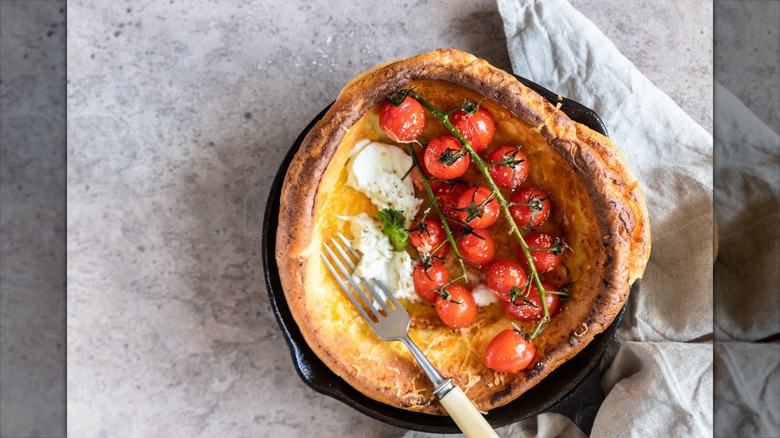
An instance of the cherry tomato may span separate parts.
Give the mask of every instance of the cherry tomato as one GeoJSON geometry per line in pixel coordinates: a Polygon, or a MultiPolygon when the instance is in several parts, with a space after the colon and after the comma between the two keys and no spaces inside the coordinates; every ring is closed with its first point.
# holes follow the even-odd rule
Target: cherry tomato
{"type": "Polygon", "coordinates": [[[485,229],[474,229],[472,233],[463,235],[459,234],[456,238],[459,252],[464,259],[482,267],[486,265],[492,261],[495,255],[495,242],[489,231],[485,229]]]}
{"type": "Polygon", "coordinates": [[[450,114],[449,117],[450,121],[453,125],[460,133],[471,145],[473,149],[479,153],[481,153],[485,149],[479,150],[481,143],[477,134],[475,127],[468,118],[468,114],[464,109],[459,109],[450,114]],[[475,142],[475,137],[480,144],[478,146],[475,142]]]}
{"type": "Polygon", "coordinates": [[[447,217],[454,218],[458,218],[457,203],[459,198],[469,187],[465,184],[458,182],[452,184],[444,183],[436,189],[434,191],[437,200],[443,212],[447,217]]]}
{"type": "Polygon", "coordinates": [[[470,158],[468,154],[465,150],[461,150],[461,144],[454,136],[444,136],[432,139],[425,148],[424,157],[425,166],[432,176],[442,179],[448,180],[460,177],[465,173],[470,163],[470,158]]]}
{"type": "Polygon", "coordinates": [[[467,190],[459,197],[456,205],[458,212],[458,218],[461,222],[465,223],[474,228],[486,228],[492,225],[497,221],[500,211],[500,205],[497,199],[493,195],[491,190],[484,187],[475,187],[467,190]],[[491,199],[485,203],[488,198],[492,198],[491,199]],[[483,202],[486,205],[482,206],[483,202]]]}
{"type": "Polygon", "coordinates": [[[477,305],[470,290],[460,285],[452,285],[447,288],[448,298],[438,295],[436,299],[436,307],[437,313],[442,321],[451,328],[463,328],[469,326],[476,320],[477,312],[477,305]]]}
{"type": "MultiPolygon", "coordinates": [[[[417,219],[412,228],[414,230],[409,232],[409,238],[411,243],[418,251],[426,254],[430,253],[443,242],[446,240],[446,233],[441,222],[431,217],[427,217],[421,222],[417,219]]],[[[436,257],[444,257],[449,249],[449,244],[440,247],[434,254],[436,257]]]]}
{"type": "MultiPolygon", "coordinates": [[[[432,176],[425,165],[424,156],[424,151],[422,150],[416,152],[417,159],[423,169],[423,173],[429,181],[429,184],[434,192],[443,185],[447,185],[444,181],[431,180],[432,176]]],[[[427,192],[424,186],[420,175],[416,167],[411,171],[411,176],[413,184],[422,192],[427,192]]]]}
{"type": "Polygon", "coordinates": [[[415,267],[413,273],[413,282],[416,293],[425,301],[432,303],[436,302],[438,295],[437,290],[450,281],[451,279],[449,272],[443,262],[434,259],[430,267],[425,268],[422,263],[418,263],[415,267]]]}
{"type": "Polygon", "coordinates": [[[530,166],[526,155],[519,147],[509,146],[503,146],[493,150],[489,155],[487,160],[491,163],[501,163],[503,164],[489,165],[488,171],[498,187],[513,189],[517,188],[524,182],[528,175],[530,166]]]}
{"type": "Polygon", "coordinates": [[[382,104],[379,117],[379,124],[382,129],[393,141],[400,142],[409,142],[414,140],[422,133],[425,123],[425,111],[421,104],[416,100],[407,96],[399,106],[393,106],[387,100],[382,104]]]}
{"type": "MultiPolygon", "coordinates": [[[[531,257],[537,272],[542,273],[550,271],[560,264],[563,258],[563,243],[559,241],[556,244],[556,238],[552,235],[540,232],[533,232],[526,235],[524,239],[530,250],[531,257]],[[559,254],[557,255],[549,248],[557,246],[559,254]]],[[[530,271],[524,254],[521,248],[519,251],[521,264],[530,271]]]]}
{"type": "Polygon", "coordinates": [[[486,272],[485,283],[492,292],[500,299],[506,301],[511,301],[513,293],[522,293],[527,281],[527,275],[519,264],[509,260],[495,260],[487,267],[486,272]]]}
{"type": "Polygon", "coordinates": [[[516,373],[530,367],[536,352],[536,348],[533,342],[526,340],[525,337],[513,329],[506,329],[496,335],[487,347],[485,354],[485,365],[494,371],[506,373],[516,373]]]}
{"type": "MultiPolygon", "coordinates": [[[[527,298],[520,297],[511,302],[507,301],[502,303],[506,315],[518,321],[536,321],[541,319],[544,313],[542,308],[540,294],[536,285],[532,283],[527,298]],[[534,304],[529,304],[526,300],[534,304]]],[[[561,298],[556,294],[545,294],[545,299],[549,312],[551,316],[557,313],[561,306],[561,298]]],[[[546,291],[555,291],[555,287],[548,283],[541,282],[546,291]]]]}
{"type": "Polygon", "coordinates": [[[481,106],[474,114],[470,114],[462,109],[457,110],[449,116],[451,122],[471,145],[475,152],[480,153],[484,152],[492,142],[495,132],[495,123],[492,114],[486,109],[481,106]]]}
{"type": "Polygon", "coordinates": [[[545,192],[538,188],[534,187],[522,188],[510,196],[509,203],[522,203],[526,204],[531,203],[535,204],[534,210],[531,206],[518,205],[509,207],[509,210],[517,226],[521,228],[536,228],[546,221],[550,215],[552,206],[550,198],[545,192]]]}

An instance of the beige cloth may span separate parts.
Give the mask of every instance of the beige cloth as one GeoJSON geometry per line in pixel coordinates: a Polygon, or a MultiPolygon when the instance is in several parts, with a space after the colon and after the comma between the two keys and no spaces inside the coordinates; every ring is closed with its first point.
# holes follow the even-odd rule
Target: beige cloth
{"type": "Polygon", "coordinates": [[[717,342],[715,352],[715,432],[717,436],[780,437],[780,342],[757,342],[780,334],[780,226],[780,136],[764,124],[729,91],[716,82],[715,87],[716,189],[715,198],[720,244],[715,268],[715,335],[717,342]]]}
{"type": "Polygon", "coordinates": [[[715,333],[718,340],[731,341],[756,341],[780,333],[780,292],[780,249],[778,245],[780,238],[780,173],[780,137],[761,121],[730,92],[716,82],[715,90],[716,110],[714,114],[717,161],[715,168],[717,188],[715,196],[719,237],[719,253],[716,263],[716,310],[715,333]]]}
{"type": "MultiPolygon", "coordinates": [[[[713,326],[712,271],[713,261],[712,136],[688,116],[666,95],[637,70],[634,66],[595,25],[564,0],[524,1],[498,0],[514,72],[593,109],[600,115],[609,131],[609,136],[620,149],[641,182],[647,201],[652,230],[652,254],[644,275],[632,292],[617,338],[602,363],[602,385],[607,396],[595,420],[592,436],[604,437],[691,436],[711,436],[713,427],[712,406],[713,369],[712,343],[697,341],[711,337],[713,326]]],[[[498,430],[502,437],[559,436],[580,437],[585,435],[565,417],[557,414],[545,414],[498,430]]],[[[407,433],[407,437],[430,436],[418,433],[407,433]]]]}

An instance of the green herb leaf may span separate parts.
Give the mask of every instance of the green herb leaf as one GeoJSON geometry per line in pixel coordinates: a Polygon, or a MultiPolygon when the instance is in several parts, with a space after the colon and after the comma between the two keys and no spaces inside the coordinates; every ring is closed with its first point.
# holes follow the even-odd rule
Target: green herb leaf
{"type": "Polygon", "coordinates": [[[403,251],[406,247],[408,238],[408,234],[405,228],[405,218],[402,212],[391,208],[386,208],[377,212],[376,216],[383,224],[382,233],[388,237],[394,250],[397,251],[403,251]]]}

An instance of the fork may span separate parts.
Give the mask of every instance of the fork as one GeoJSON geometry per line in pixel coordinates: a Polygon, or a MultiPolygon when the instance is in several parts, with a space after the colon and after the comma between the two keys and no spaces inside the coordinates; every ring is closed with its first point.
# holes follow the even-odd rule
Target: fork
{"type": "Polygon", "coordinates": [[[380,292],[365,278],[353,274],[360,257],[347,239],[340,232],[338,236],[342,243],[332,237],[330,246],[326,243],[324,247],[325,251],[319,254],[342,289],[358,311],[379,338],[386,341],[399,341],[405,344],[433,384],[433,395],[439,398],[440,402],[467,438],[499,437],[461,388],[453,384],[452,379],[443,377],[409,336],[410,318],[409,314],[381,280],[373,279],[380,292]],[[364,290],[371,294],[372,300],[367,296],[364,290]],[[362,305],[357,296],[367,305],[362,305]]]}

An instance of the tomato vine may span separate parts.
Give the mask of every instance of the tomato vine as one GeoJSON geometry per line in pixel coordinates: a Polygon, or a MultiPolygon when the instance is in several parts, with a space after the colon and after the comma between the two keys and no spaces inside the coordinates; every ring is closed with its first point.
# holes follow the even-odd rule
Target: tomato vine
{"type": "MultiPolygon", "coordinates": [[[[493,196],[499,203],[501,211],[509,225],[511,234],[515,236],[527,261],[530,272],[529,277],[535,284],[540,295],[540,299],[543,310],[543,316],[538,322],[530,339],[537,337],[543,330],[544,325],[550,321],[550,312],[547,305],[546,293],[556,293],[556,291],[547,291],[544,287],[531,255],[531,249],[526,242],[509,209],[511,205],[503,196],[499,187],[490,175],[488,166],[473,148],[470,143],[451,122],[447,113],[436,107],[412,89],[408,88],[395,93],[387,100],[391,103],[404,101],[406,97],[410,97],[417,101],[440,121],[461,144],[461,149],[466,151],[490,187],[493,196]]],[[[448,223],[448,219],[442,211],[414,150],[412,143],[407,143],[414,165],[419,173],[420,179],[431,201],[431,206],[437,213],[441,220],[447,236],[447,241],[453,246],[461,272],[459,276],[451,280],[443,289],[457,281],[463,279],[468,282],[465,266],[448,223]]]]}

